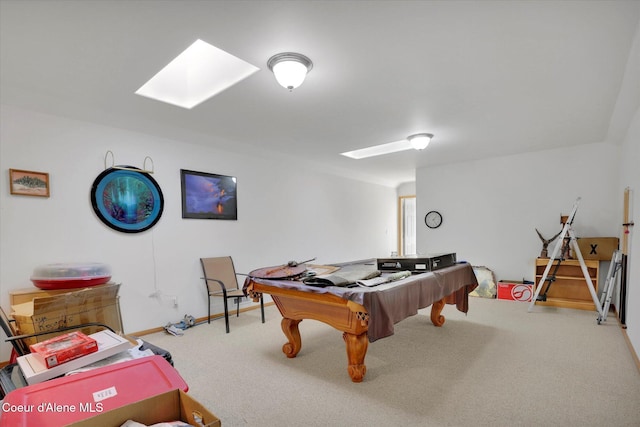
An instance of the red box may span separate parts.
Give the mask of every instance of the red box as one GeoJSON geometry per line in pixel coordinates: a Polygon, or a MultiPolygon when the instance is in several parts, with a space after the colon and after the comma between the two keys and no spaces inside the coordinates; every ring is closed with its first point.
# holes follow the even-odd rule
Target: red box
{"type": "Polygon", "coordinates": [[[524,301],[531,301],[535,292],[535,285],[534,283],[518,281],[499,281],[497,284],[497,299],[501,300],[524,301]]]}
{"type": "Polygon", "coordinates": [[[98,345],[96,340],[79,331],[75,331],[69,333],[63,334],[36,344],[30,345],[31,352],[43,360],[48,369],[69,361],[94,352],[98,351],[98,345]]]}

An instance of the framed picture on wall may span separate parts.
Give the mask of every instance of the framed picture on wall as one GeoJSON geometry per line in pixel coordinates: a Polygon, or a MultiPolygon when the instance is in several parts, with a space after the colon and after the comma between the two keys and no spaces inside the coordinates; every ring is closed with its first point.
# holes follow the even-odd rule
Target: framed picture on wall
{"type": "Polygon", "coordinates": [[[14,169],[9,169],[10,193],[14,195],[21,195],[43,197],[50,197],[49,173],[41,172],[14,169]]]}
{"type": "Polygon", "coordinates": [[[151,228],[158,222],[162,214],[164,206],[164,197],[158,184],[149,174],[130,166],[122,166],[107,169],[96,178],[92,186],[90,195],[93,208],[97,216],[104,224],[117,231],[128,233],[138,233],[151,228]]]}
{"type": "Polygon", "coordinates": [[[182,218],[208,219],[237,220],[237,184],[236,177],[181,169],[182,209],[182,218]]]}

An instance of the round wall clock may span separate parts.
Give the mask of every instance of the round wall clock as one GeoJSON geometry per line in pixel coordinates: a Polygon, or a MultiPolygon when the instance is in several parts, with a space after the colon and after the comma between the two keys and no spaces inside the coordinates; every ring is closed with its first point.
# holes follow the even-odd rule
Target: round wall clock
{"type": "Polygon", "coordinates": [[[425,223],[427,227],[434,229],[439,227],[442,223],[443,219],[441,214],[437,211],[429,211],[425,216],[425,223]]]}
{"type": "Polygon", "coordinates": [[[145,231],[155,225],[161,217],[164,203],[163,195],[157,182],[147,173],[137,172],[135,167],[127,166],[121,166],[127,169],[110,168],[106,170],[95,179],[91,191],[91,200],[94,211],[103,223],[119,232],[134,233],[145,231]]]}

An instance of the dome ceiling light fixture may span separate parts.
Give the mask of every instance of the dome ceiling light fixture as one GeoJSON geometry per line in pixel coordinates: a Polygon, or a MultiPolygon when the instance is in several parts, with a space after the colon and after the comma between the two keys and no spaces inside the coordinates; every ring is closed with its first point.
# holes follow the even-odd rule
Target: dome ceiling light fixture
{"type": "Polygon", "coordinates": [[[340,153],[341,155],[355,159],[360,159],[413,149],[418,150],[422,150],[427,147],[434,135],[429,133],[417,133],[409,136],[405,139],[398,141],[388,143],[364,148],[352,151],[340,153]]]}
{"type": "Polygon", "coordinates": [[[300,86],[304,81],[308,72],[313,68],[313,63],[309,58],[302,54],[291,52],[287,52],[274,55],[268,60],[267,65],[269,69],[273,72],[275,77],[279,84],[290,91],[300,86]]]}
{"type": "Polygon", "coordinates": [[[407,139],[411,144],[414,149],[418,150],[422,150],[426,148],[433,137],[433,134],[425,133],[417,133],[419,134],[410,135],[407,139]]]}

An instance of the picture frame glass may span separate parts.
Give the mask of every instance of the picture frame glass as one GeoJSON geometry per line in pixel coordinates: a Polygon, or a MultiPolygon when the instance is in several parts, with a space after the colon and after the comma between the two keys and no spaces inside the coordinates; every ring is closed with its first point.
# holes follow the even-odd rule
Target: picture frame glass
{"type": "Polygon", "coordinates": [[[132,166],[124,166],[127,170],[112,168],[106,170],[97,177],[93,184],[91,192],[91,200],[94,211],[101,221],[111,228],[122,232],[135,233],[144,231],[154,226],[159,220],[162,214],[164,206],[164,200],[162,192],[158,184],[148,173],[138,172],[132,166]]]}
{"type": "Polygon", "coordinates": [[[42,197],[50,197],[49,178],[49,173],[15,169],[9,169],[10,194],[15,195],[20,195],[42,197]]]}
{"type": "Polygon", "coordinates": [[[182,209],[182,218],[209,219],[237,220],[237,181],[235,177],[231,176],[208,173],[181,169],[182,209]]]}

